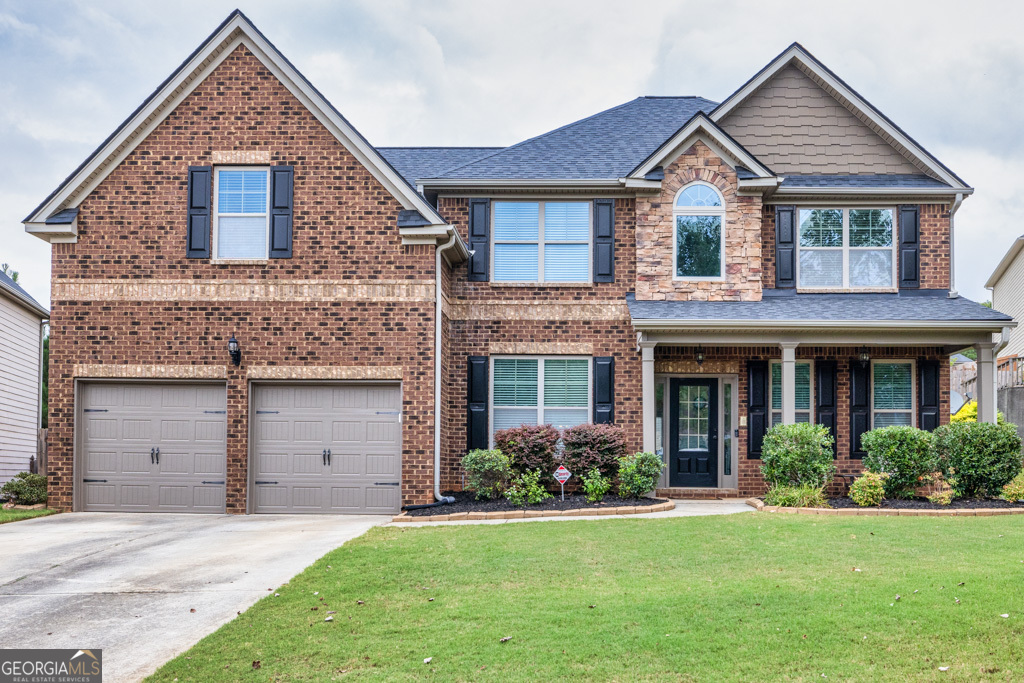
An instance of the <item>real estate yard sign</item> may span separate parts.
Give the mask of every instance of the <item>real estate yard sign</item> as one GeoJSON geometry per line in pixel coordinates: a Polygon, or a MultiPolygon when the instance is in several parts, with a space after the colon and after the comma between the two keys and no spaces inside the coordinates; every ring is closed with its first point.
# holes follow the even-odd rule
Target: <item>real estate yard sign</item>
{"type": "Polygon", "coordinates": [[[562,465],[558,468],[554,474],[554,476],[561,486],[561,500],[564,501],[564,483],[572,476],[571,472],[562,465]]]}

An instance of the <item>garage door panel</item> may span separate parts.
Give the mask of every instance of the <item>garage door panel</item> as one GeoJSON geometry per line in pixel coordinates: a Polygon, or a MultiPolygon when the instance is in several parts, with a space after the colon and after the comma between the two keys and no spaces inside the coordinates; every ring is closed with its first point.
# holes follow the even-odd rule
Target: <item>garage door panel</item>
{"type": "Polygon", "coordinates": [[[256,386],[254,404],[266,409],[255,416],[253,455],[255,466],[256,495],[254,512],[282,512],[393,513],[400,508],[400,418],[401,392],[399,386],[319,385],[256,386]],[[324,449],[329,449],[329,462],[324,464],[324,449]],[[378,482],[395,486],[377,486],[378,482]],[[288,441],[281,439],[287,431],[288,441]]]}
{"type": "Polygon", "coordinates": [[[81,446],[80,464],[83,475],[80,499],[84,510],[203,512],[223,512],[225,508],[226,436],[226,393],[223,385],[130,383],[120,384],[84,384],[80,395],[86,427],[81,446]],[[153,458],[155,448],[159,450],[158,463],[153,458]]]}

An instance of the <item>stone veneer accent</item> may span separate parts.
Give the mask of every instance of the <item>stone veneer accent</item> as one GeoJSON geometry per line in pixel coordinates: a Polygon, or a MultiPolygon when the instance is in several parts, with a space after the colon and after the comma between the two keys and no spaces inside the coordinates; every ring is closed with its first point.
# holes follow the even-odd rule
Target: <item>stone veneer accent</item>
{"type": "Polygon", "coordinates": [[[91,378],[102,379],[113,378],[136,379],[227,379],[227,370],[225,366],[213,365],[134,365],[112,364],[75,364],[72,373],[75,378],[91,378]]]}
{"type": "Polygon", "coordinates": [[[660,195],[638,197],[636,201],[636,296],[637,300],[758,301],[761,297],[761,220],[762,204],[760,196],[740,196],[737,191],[738,182],[735,171],[699,140],[667,166],[660,195]],[[725,270],[723,278],[714,280],[676,280],[673,248],[675,228],[673,213],[675,197],[679,189],[694,181],[703,181],[717,187],[723,196],[726,212],[723,233],[725,244],[725,270]]]}
{"type": "Polygon", "coordinates": [[[235,151],[213,151],[211,154],[211,161],[213,165],[226,165],[230,164],[239,165],[266,165],[271,163],[271,155],[270,151],[266,151],[248,150],[248,151],[237,150],[235,151]]]}
{"type": "Polygon", "coordinates": [[[249,379],[258,380],[392,380],[399,380],[403,378],[403,366],[265,366],[249,366],[247,373],[249,379]]]}
{"type": "Polygon", "coordinates": [[[738,374],[740,370],[740,361],[705,361],[702,366],[693,360],[678,360],[666,361],[655,361],[655,373],[688,374],[738,374]]]}
{"type": "Polygon", "coordinates": [[[491,355],[503,354],[514,355],[593,355],[593,343],[587,342],[516,342],[493,342],[489,344],[489,351],[491,355]]]}
{"type": "Polygon", "coordinates": [[[51,298],[55,301],[260,301],[268,300],[321,302],[335,300],[348,301],[352,300],[392,302],[397,301],[432,301],[434,297],[434,282],[429,280],[366,280],[336,281],[314,280],[280,280],[258,281],[235,280],[58,280],[53,282],[51,298]]]}

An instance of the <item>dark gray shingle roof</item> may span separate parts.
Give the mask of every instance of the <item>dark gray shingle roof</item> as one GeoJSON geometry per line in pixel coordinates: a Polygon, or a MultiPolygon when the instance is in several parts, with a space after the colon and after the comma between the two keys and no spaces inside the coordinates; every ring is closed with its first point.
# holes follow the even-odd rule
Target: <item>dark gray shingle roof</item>
{"type": "Polygon", "coordinates": [[[790,174],[785,176],[781,187],[786,189],[805,188],[853,189],[886,188],[921,188],[950,189],[949,185],[942,181],[923,174],[902,174],[880,175],[871,174],[851,175],[796,175],[790,174]]]}
{"type": "Polygon", "coordinates": [[[19,302],[36,313],[42,318],[49,318],[49,311],[38,302],[5,273],[0,272],[0,291],[6,294],[11,298],[19,302]]]}
{"type": "Polygon", "coordinates": [[[757,302],[655,301],[637,301],[632,293],[626,297],[632,319],[732,321],[736,320],[767,321],[933,321],[937,322],[976,321],[1009,322],[1011,317],[962,297],[951,299],[944,295],[924,295],[904,296],[894,294],[802,294],[787,296],[767,296],[757,302]]]}
{"type": "Polygon", "coordinates": [[[717,103],[698,97],[642,97],[504,149],[478,160],[447,171],[437,177],[449,179],[616,179],[625,176],[655,151],[697,113],[710,111],[717,103]]]}
{"type": "Polygon", "coordinates": [[[499,147],[379,147],[375,149],[414,187],[418,179],[436,177],[446,171],[466,164],[503,149],[499,147]]]}

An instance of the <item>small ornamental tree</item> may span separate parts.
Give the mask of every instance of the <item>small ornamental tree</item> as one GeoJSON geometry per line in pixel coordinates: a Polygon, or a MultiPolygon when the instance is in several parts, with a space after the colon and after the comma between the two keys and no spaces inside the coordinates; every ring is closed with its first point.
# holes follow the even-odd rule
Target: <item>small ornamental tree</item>
{"type": "Polygon", "coordinates": [[[618,459],[626,455],[626,442],[623,427],[611,424],[584,424],[565,429],[562,434],[562,463],[570,472],[581,475],[594,469],[598,469],[603,477],[613,477],[617,471],[618,459]]]}
{"type": "Polygon", "coordinates": [[[552,425],[527,425],[499,430],[494,435],[494,446],[510,457],[513,470],[519,474],[540,470],[540,482],[546,485],[554,485],[553,473],[557,467],[555,455],[560,434],[552,425]]]}

